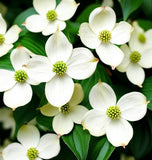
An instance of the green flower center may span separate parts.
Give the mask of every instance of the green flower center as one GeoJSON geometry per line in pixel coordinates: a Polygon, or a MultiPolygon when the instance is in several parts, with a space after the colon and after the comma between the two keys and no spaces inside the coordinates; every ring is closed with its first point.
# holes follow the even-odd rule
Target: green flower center
{"type": "Polygon", "coordinates": [[[61,107],[61,113],[66,114],[70,112],[71,110],[69,104],[68,103],[66,104],[65,105],[61,107]]]}
{"type": "Polygon", "coordinates": [[[143,35],[145,34],[140,34],[138,35],[138,39],[141,43],[145,43],[146,39],[147,38],[143,35]]]}
{"type": "Polygon", "coordinates": [[[65,64],[63,61],[58,61],[54,64],[53,65],[53,72],[54,72],[58,75],[60,76],[64,74],[66,72],[67,68],[66,62],[65,64]]]}
{"type": "Polygon", "coordinates": [[[5,38],[1,33],[0,35],[0,45],[4,43],[5,39],[5,38]]]}
{"type": "Polygon", "coordinates": [[[23,70],[18,70],[17,72],[16,70],[14,77],[15,81],[20,82],[25,82],[26,81],[28,77],[27,73],[23,70]]]}
{"type": "Polygon", "coordinates": [[[38,156],[38,150],[35,148],[31,148],[27,150],[27,156],[29,159],[30,160],[35,160],[38,156]]]}
{"type": "Polygon", "coordinates": [[[99,38],[98,36],[99,40],[102,40],[100,41],[105,43],[110,41],[111,37],[111,32],[107,30],[104,30],[99,33],[99,38]]]}
{"type": "Polygon", "coordinates": [[[139,52],[135,51],[134,51],[130,54],[130,60],[132,63],[136,63],[140,61],[141,57],[141,54],[139,52]]]}
{"type": "Polygon", "coordinates": [[[55,10],[51,10],[47,12],[46,16],[49,21],[55,21],[57,17],[57,14],[55,10]]]}
{"type": "Polygon", "coordinates": [[[112,106],[108,108],[106,113],[108,116],[110,118],[114,120],[118,120],[120,118],[121,112],[119,108],[120,107],[114,106],[112,106]]]}

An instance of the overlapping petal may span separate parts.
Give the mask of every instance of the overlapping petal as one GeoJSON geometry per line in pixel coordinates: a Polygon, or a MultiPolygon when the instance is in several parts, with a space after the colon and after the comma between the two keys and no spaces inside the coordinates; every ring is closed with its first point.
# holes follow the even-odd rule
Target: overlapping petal
{"type": "Polygon", "coordinates": [[[8,44],[2,43],[4,44],[0,45],[0,57],[1,57],[9,52],[13,47],[13,45],[12,44],[8,44]]]}
{"type": "Polygon", "coordinates": [[[0,23],[1,25],[0,30],[0,34],[5,34],[7,27],[6,23],[1,14],[0,12],[0,23]]]}

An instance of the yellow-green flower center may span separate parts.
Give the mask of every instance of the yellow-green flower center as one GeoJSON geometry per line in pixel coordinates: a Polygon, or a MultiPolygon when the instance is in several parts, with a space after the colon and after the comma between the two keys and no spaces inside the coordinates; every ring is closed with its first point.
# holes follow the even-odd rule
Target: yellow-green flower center
{"type": "Polygon", "coordinates": [[[4,43],[5,39],[5,38],[1,33],[0,35],[0,45],[4,43]]]}
{"type": "Polygon", "coordinates": [[[51,10],[47,12],[46,16],[49,21],[55,21],[57,17],[57,14],[55,10],[51,10]]]}
{"type": "Polygon", "coordinates": [[[66,104],[65,105],[61,107],[61,113],[66,114],[70,112],[71,110],[71,109],[68,103],[66,104]]]}
{"type": "Polygon", "coordinates": [[[38,150],[35,148],[31,148],[27,150],[27,156],[29,159],[30,160],[35,160],[38,156],[38,150]]]}
{"type": "Polygon", "coordinates": [[[16,70],[14,77],[15,81],[20,82],[25,82],[26,81],[28,77],[27,73],[23,70],[18,70],[17,72],[16,70]]]}
{"type": "Polygon", "coordinates": [[[110,106],[107,110],[106,115],[107,113],[108,117],[114,120],[118,120],[120,118],[121,112],[118,106],[110,106]]]}
{"type": "Polygon", "coordinates": [[[146,39],[145,35],[144,34],[140,34],[138,35],[138,39],[141,43],[145,43],[146,39]]]}
{"type": "Polygon", "coordinates": [[[107,30],[104,30],[99,33],[99,38],[98,36],[99,40],[102,40],[100,41],[105,43],[110,41],[111,37],[111,32],[107,30]]]}
{"type": "Polygon", "coordinates": [[[134,51],[130,54],[130,58],[129,56],[131,62],[134,63],[135,63],[139,62],[141,58],[141,54],[139,52],[135,51],[134,51]]]}
{"type": "Polygon", "coordinates": [[[54,72],[58,75],[60,76],[64,74],[66,72],[67,68],[66,62],[65,64],[63,61],[58,61],[54,64],[53,65],[53,72],[54,72]]]}

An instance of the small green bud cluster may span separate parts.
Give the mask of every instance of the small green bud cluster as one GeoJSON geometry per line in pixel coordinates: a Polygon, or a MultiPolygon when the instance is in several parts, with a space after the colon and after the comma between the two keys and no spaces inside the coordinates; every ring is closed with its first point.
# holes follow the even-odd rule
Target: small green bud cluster
{"type": "Polygon", "coordinates": [[[14,77],[15,81],[20,82],[25,82],[26,81],[28,77],[27,73],[23,70],[18,70],[17,72],[16,70],[14,77]]]}
{"type": "Polygon", "coordinates": [[[135,51],[134,51],[130,54],[130,60],[132,63],[136,63],[140,61],[141,57],[141,54],[139,52],[135,51]]]}
{"type": "Polygon", "coordinates": [[[27,151],[27,156],[29,159],[30,160],[35,160],[38,156],[38,150],[35,148],[29,148],[27,151]]]}
{"type": "Polygon", "coordinates": [[[49,21],[55,21],[57,17],[57,14],[55,10],[51,10],[47,12],[46,16],[49,21]]]}
{"type": "Polygon", "coordinates": [[[61,113],[66,114],[70,112],[71,110],[69,104],[68,103],[66,104],[65,105],[61,107],[61,113]]]}
{"type": "Polygon", "coordinates": [[[0,35],[0,45],[4,43],[5,39],[5,38],[1,33],[0,35]]]}
{"type": "Polygon", "coordinates": [[[107,30],[104,30],[100,32],[99,35],[99,40],[102,40],[100,41],[105,43],[110,41],[111,37],[111,32],[107,30]]]}
{"type": "Polygon", "coordinates": [[[143,35],[145,34],[140,34],[138,35],[138,39],[141,43],[145,43],[146,39],[147,38],[143,35]]]}
{"type": "Polygon", "coordinates": [[[121,112],[119,108],[120,107],[114,106],[112,106],[108,108],[106,113],[108,116],[110,118],[114,120],[118,120],[120,118],[121,112]]]}
{"type": "Polygon", "coordinates": [[[66,72],[67,68],[66,62],[65,64],[63,61],[58,61],[54,64],[53,65],[53,72],[54,72],[58,75],[60,76],[64,74],[66,72]]]}

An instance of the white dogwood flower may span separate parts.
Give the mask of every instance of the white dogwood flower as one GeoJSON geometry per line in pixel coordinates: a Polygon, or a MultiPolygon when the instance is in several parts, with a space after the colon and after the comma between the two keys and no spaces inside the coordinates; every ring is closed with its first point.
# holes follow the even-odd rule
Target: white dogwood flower
{"type": "Polygon", "coordinates": [[[60,107],[68,103],[72,96],[74,89],[74,83],[72,79],[72,78],[80,80],[85,79],[91,76],[94,72],[96,68],[98,61],[98,59],[94,57],[90,50],[87,49],[82,47],[77,48],[73,49],[72,46],[66,37],[61,31],[58,30],[47,40],[45,48],[48,58],[44,56],[37,56],[32,58],[27,66],[28,69],[31,70],[32,75],[29,73],[32,78],[39,81],[40,82],[47,82],[45,88],[45,94],[48,101],[51,105],[55,106],[60,107]]]}
{"type": "Polygon", "coordinates": [[[65,21],[71,18],[74,14],[75,13],[78,6],[74,0],[62,0],[56,8],[56,0],[33,0],[33,4],[35,9],[38,13],[30,16],[27,18],[24,24],[29,31],[34,32],[42,32],[42,34],[46,36],[56,32],[57,28],[58,26],[60,30],[62,30],[66,27],[66,23],[63,21],[65,21]]]}
{"type": "Polygon", "coordinates": [[[90,48],[95,49],[98,55],[102,62],[106,64],[111,66],[112,68],[113,69],[120,64],[124,56],[123,52],[120,49],[120,48],[113,44],[121,45],[129,41],[132,30],[132,26],[126,22],[122,21],[118,23],[116,23],[116,17],[115,13],[112,8],[104,6],[105,7],[99,7],[93,10],[91,13],[89,17],[89,23],[82,23],[79,30],[79,35],[83,44],[90,48]]]}
{"type": "Polygon", "coordinates": [[[40,108],[41,113],[46,116],[51,116],[49,117],[55,116],[53,119],[53,128],[55,132],[61,136],[62,135],[70,133],[74,126],[74,123],[79,124],[81,124],[82,117],[83,117],[86,112],[87,114],[88,109],[81,105],[78,105],[82,102],[84,95],[83,90],[80,84],[76,83],[75,82],[74,92],[72,96],[72,97],[68,103],[59,108],[53,106],[49,104],[49,103],[40,108]]]}
{"type": "Polygon", "coordinates": [[[6,31],[7,27],[7,25],[0,12],[0,25],[1,23],[0,28],[0,57],[8,53],[10,49],[14,48],[13,47],[13,43],[17,41],[19,37],[19,33],[21,32],[21,27],[20,29],[17,25],[13,25],[8,31],[6,31]]]}
{"type": "MultiPolygon", "coordinates": [[[[123,61],[121,63],[117,68],[120,72],[126,72],[126,74],[130,82],[134,84],[140,86],[138,87],[142,87],[142,85],[144,81],[145,77],[145,73],[143,68],[151,68],[152,66],[152,46],[151,48],[147,48],[143,47],[144,48],[138,48],[138,44],[137,46],[133,45],[130,45],[130,47],[125,44],[121,46],[121,50],[123,51],[125,56],[124,57],[123,61]]],[[[130,44],[134,43],[133,41],[128,44],[130,44]]]]}
{"type": "Polygon", "coordinates": [[[28,70],[30,70],[26,67],[30,58],[29,53],[28,55],[27,50],[23,49],[25,48],[20,46],[15,49],[12,52],[10,56],[11,62],[13,66],[14,70],[14,71],[12,70],[0,69],[0,76],[1,74],[0,83],[0,92],[6,91],[4,93],[3,100],[5,105],[9,107],[14,109],[20,106],[22,106],[30,102],[32,97],[32,89],[30,85],[30,84],[35,85],[39,84],[40,83],[34,80],[28,75],[28,70]]]}
{"type": "Polygon", "coordinates": [[[91,90],[89,95],[89,99],[90,103],[93,108],[92,110],[88,111],[85,115],[82,121],[82,124],[84,128],[89,130],[90,134],[94,136],[103,136],[105,133],[110,143],[116,147],[121,146],[125,147],[129,142],[131,139],[133,135],[133,129],[131,125],[130,125],[128,121],[135,121],[139,120],[145,116],[147,109],[147,103],[146,98],[142,93],[138,92],[131,92],[126,94],[119,99],[117,103],[116,102],[116,96],[112,88],[107,84],[103,82],[104,83],[100,82],[94,86],[91,90]]]}
{"type": "Polygon", "coordinates": [[[15,143],[10,144],[3,150],[2,154],[4,158],[4,160],[36,160],[49,159],[53,157],[57,156],[60,150],[59,138],[58,137],[56,134],[52,134],[50,133],[43,135],[40,139],[40,134],[38,129],[35,126],[31,125],[23,125],[19,130],[17,136],[17,138],[20,143],[15,142],[15,143]]]}

